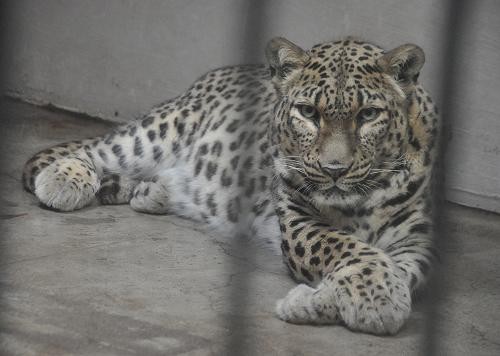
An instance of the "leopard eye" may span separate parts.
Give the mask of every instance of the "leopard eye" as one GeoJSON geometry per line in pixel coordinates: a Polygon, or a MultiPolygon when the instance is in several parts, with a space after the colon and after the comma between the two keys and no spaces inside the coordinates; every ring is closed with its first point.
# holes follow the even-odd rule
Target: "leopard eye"
{"type": "Polygon", "coordinates": [[[358,114],[356,118],[358,122],[362,123],[372,121],[376,119],[379,115],[382,110],[381,108],[372,107],[369,107],[362,109],[358,114]]]}
{"type": "Polygon", "coordinates": [[[302,116],[309,119],[316,119],[319,117],[319,113],[317,109],[313,106],[304,104],[298,106],[299,111],[302,116]]]}

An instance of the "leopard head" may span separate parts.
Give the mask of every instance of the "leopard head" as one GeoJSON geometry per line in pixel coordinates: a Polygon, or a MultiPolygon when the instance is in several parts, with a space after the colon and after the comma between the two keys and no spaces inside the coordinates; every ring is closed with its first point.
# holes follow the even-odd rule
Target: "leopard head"
{"type": "Polygon", "coordinates": [[[266,51],[272,80],[279,97],[272,126],[271,141],[279,148],[279,157],[274,161],[278,172],[298,180],[314,199],[333,206],[347,206],[357,204],[368,196],[373,189],[381,185],[388,174],[398,165],[408,143],[408,107],[414,96],[416,82],[424,61],[424,52],[417,45],[406,44],[387,52],[372,44],[351,39],[317,45],[307,52],[284,38],[275,38],[269,42],[266,51]]]}

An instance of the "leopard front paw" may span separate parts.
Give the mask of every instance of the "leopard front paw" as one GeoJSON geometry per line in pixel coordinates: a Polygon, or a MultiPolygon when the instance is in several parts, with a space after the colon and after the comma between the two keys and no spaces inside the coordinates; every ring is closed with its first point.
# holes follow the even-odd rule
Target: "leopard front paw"
{"type": "Polygon", "coordinates": [[[338,314],[334,306],[330,305],[330,308],[320,310],[316,304],[314,296],[317,290],[304,284],[300,284],[288,292],[288,293],[284,298],[279,300],[276,305],[276,313],[281,320],[291,323],[298,324],[303,324],[307,323],[314,324],[333,324],[338,322],[338,314]]]}
{"type": "Polygon", "coordinates": [[[408,318],[411,310],[411,294],[408,286],[399,274],[396,265],[387,257],[386,259],[364,262],[344,268],[327,276],[328,280],[334,287],[333,297],[341,318],[350,329],[376,334],[394,334],[398,332],[408,318]]]}

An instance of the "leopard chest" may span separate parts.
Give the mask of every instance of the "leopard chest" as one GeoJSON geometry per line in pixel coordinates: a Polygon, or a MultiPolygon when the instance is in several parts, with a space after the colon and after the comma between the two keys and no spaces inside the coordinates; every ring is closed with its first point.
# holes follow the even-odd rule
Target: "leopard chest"
{"type": "Polygon", "coordinates": [[[366,208],[360,207],[356,209],[344,209],[346,210],[331,209],[323,213],[321,219],[339,231],[353,235],[359,240],[364,241],[369,243],[376,239],[377,235],[385,220],[384,217],[384,213],[375,208],[366,208]]]}

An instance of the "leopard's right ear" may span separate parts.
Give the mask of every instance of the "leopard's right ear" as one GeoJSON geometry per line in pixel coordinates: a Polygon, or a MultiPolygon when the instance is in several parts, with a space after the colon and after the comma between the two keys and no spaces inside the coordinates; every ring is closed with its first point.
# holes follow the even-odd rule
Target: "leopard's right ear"
{"type": "Polygon", "coordinates": [[[269,41],[266,48],[266,56],[270,69],[272,80],[279,92],[284,95],[296,79],[300,71],[310,58],[306,51],[282,37],[276,37],[269,41]]]}

